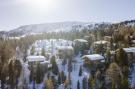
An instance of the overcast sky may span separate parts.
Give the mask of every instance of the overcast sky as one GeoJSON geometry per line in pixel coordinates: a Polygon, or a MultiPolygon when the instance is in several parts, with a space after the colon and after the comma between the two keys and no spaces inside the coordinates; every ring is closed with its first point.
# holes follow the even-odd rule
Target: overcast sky
{"type": "Polygon", "coordinates": [[[18,27],[22,25],[31,24],[41,23],[52,22],[71,21],[76,21],[95,22],[117,22],[127,20],[135,19],[135,0],[0,0],[0,29],[3,30],[10,30],[14,28],[18,27]]]}

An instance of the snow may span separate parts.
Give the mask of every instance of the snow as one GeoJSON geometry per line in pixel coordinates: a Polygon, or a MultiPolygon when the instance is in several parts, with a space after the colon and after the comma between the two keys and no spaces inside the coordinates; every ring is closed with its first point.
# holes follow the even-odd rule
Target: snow
{"type": "MultiPolygon", "coordinates": [[[[55,56],[56,55],[58,50],[61,49],[69,49],[73,50],[72,44],[73,42],[68,40],[58,39],[59,40],[53,39],[49,39],[51,40],[40,40],[36,41],[33,45],[35,45],[36,48],[40,48],[44,47],[46,53],[50,54],[50,51],[52,56],[52,52],[55,56]]],[[[73,59],[77,62],[72,63],[73,69],[71,73],[70,74],[71,79],[72,83],[70,87],[73,89],[76,89],[77,87],[77,83],[78,79],[80,83],[80,89],[82,89],[82,81],[83,77],[88,77],[90,73],[84,69],[83,68],[83,73],[81,77],[78,76],[80,67],[81,66],[83,65],[83,62],[80,55],[77,56],[73,59]]],[[[58,63],[59,72],[64,71],[64,72],[66,75],[67,77],[69,73],[68,70],[68,65],[66,64],[67,65],[62,65],[62,60],[64,59],[60,59],[56,57],[57,58],[56,61],[57,65],[58,63]]],[[[87,41],[83,39],[79,39],[79,41],[83,42],[87,42],[87,41]]],[[[63,89],[63,85],[64,87],[63,83],[62,85],[60,85],[58,89],[63,89]]]]}
{"type": "Polygon", "coordinates": [[[37,54],[41,54],[42,49],[44,48],[44,49],[46,53],[46,54],[50,54],[53,55],[57,54],[58,50],[59,47],[59,49],[62,48],[66,48],[70,49],[68,48],[72,49],[72,46],[71,46],[73,42],[68,40],[58,39],[52,39],[48,40],[38,40],[34,43],[31,45],[35,47],[35,54],[34,52],[35,56],[37,54]]]}
{"type": "Polygon", "coordinates": [[[135,65],[134,63],[133,67],[134,65],[133,70],[131,74],[131,81],[130,79],[131,83],[131,86],[134,86],[135,84],[135,65]]]}
{"type": "MultiPolygon", "coordinates": [[[[72,63],[73,70],[72,71],[70,74],[71,80],[71,87],[70,85],[71,89],[77,89],[77,83],[79,79],[80,85],[80,89],[82,89],[82,81],[83,77],[88,77],[90,73],[91,72],[89,72],[84,69],[83,70],[82,76],[79,76],[79,70],[81,65],[82,67],[83,63],[83,62],[81,58],[81,55],[76,56],[74,59],[76,62],[72,63]]],[[[57,59],[57,62],[60,73],[61,71],[65,71],[63,72],[67,75],[65,76],[68,76],[68,72],[69,74],[68,69],[67,63],[66,65],[62,65],[62,59],[57,59]]],[[[62,85],[60,85],[58,89],[65,89],[63,87],[63,83],[62,85]]]]}
{"type": "Polygon", "coordinates": [[[79,42],[82,42],[87,43],[88,41],[84,39],[76,39],[73,41],[77,42],[75,41],[79,42]]]}
{"type": "Polygon", "coordinates": [[[110,36],[104,36],[104,38],[113,38],[110,36]]]}
{"type": "Polygon", "coordinates": [[[94,44],[98,44],[96,45],[101,44],[106,44],[110,42],[103,40],[101,40],[99,41],[94,42],[94,44]]]}
{"type": "MultiPolygon", "coordinates": [[[[46,54],[50,54],[52,57],[53,53],[56,57],[56,63],[58,64],[59,72],[64,71],[64,72],[67,77],[69,73],[68,70],[68,64],[62,65],[62,60],[64,59],[59,59],[56,54],[57,54],[58,47],[60,49],[66,49],[64,48],[73,49],[73,47],[71,46],[73,42],[68,40],[58,39],[59,40],[53,39],[49,39],[51,40],[39,40],[32,44],[30,48],[33,46],[38,49],[44,48],[46,53],[46,54]]],[[[70,71],[71,82],[72,80],[71,84],[72,83],[70,87],[72,88],[70,89],[77,89],[77,82],[79,79],[80,85],[80,89],[82,89],[82,80],[84,77],[88,77],[90,73],[90,72],[86,70],[83,68],[82,68],[83,72],[82,70],[82,76],[79,76],[79,72],[80,66],[84,65],[83,64],[83,62],[81,58],[81,57],[80,53],[79,55],[73,58],[75,62],[72,62],[72,65],[73,69],[71,73],[70,71]]],[[[33,82],[31,83],[29,83],[30,69],[29,71],[27,62],[25,63],[22,62],[23,68],[21,75],[19,79],[19,83],[18,86],[23,86],[24,83],[23,82],[25,81],[28,87],[28,89],[33,89],[33,82]]],[[[43,56],[39,56],[41,55],[37,56],[33,55],[31,57],[31,55],[27,57],[28,61],[45,61],[45,59],[47,59],[43,56]]],[[[35,87],[37,89],[43,89],[44,85],[44,82],[40,83],[42,84],[36,84],[35,87]]],[[[58,86],[58,89],[64,89],[64,84],[58,86]]],[[[51,60],[49,59],[49,60],[45,62],[48,62],[49,63],[48,65],[48,67],[51,67],[52,66],[49,62],[51,60]]],[[[45,75],[44,80],[48,79],[47,78],[45,75]]],[[[40,50],[35,50],[35,54],[37,51],[40,52],[38,51],[40,50]]],[[[27,50],[30,51],[30,49],[27,50]]],[[[56,76],[55,76],[56,78],[58,77],[56,76]]]]}
{"type": "MultiPolygon", "coordinates": [[[[67,31],[66,32],[73,30],[71,29],[83,30],[84,28],[87,29],[85,28],[90,29],[91,28],[98,27],[94,24],[98,24],[99,25],[103,23],[97,23],[85,22],[81,22],[71,21],[73,22],[67,21],[69,22],[63,22],[49,23],[36,24],[26,25],[20,27],[12,30],[8,32],[10,33],[8,34],[17,33],[23,33],[23,35],[33,33],[31,34],[35,33],[33,34],[37,33],[52,32],[67,31]]],[[[107,24],[109,23],[104,23],[107,24]]]]}
{"type": "Polygon", "coordinates": [[[28,83],[29,85],[29,81],[30,71],[28,68],[28,64],[24,63],[22,63],[22,72],[19,79],[18,86],[20,87],[25,85],[26,86],[27,86],[28,83]],[[25,81],[25,84],[24,83],[25,81]]]}
{"type": "MultiPolygon", "coordinates": [[[[135,47],[131,47],[127,48],[123,48],[123,50],[127,53],[135,53],[135,47]]],[[[111,54],[115,54],[115,51],[111,51],[110,50],[111,54]]]]}
{"type": "Polygon", "coordinates": [[[69,49],[73,50],[73,47],[71,46],[57,46],[56,48],[60,50],[69,49]]]}
{"type": "Polygon", "coordinates": [[[43,56],[29,56],[27,57],[28,61],[28,62],[39,61],[45,62],[43,61],[45,61],[45,57],[43,56]]]}
{"type": "Polygon", "coordinates": [[[100,60],[104,59],[104,57],[98,54],[93,54],[89,55],[84,55],[82,58],[82,59],[87,58],[90,60],[100,60]]]}
{"type": "Polygon", "coordinates": [[[128,53],[135,53],[135,47],[131,47],[129,48],[122,48],[128,53]]]}
{"type": "Polygon", "coordinates": [[[19,40],[21,37],[7,37],[12,40],[13,39],[19,40]]]}

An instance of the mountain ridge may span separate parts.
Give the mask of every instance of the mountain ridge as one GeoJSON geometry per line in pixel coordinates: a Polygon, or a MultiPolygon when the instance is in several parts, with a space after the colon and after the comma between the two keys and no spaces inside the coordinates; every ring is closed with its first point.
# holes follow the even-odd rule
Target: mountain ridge
{"type": "Polygon", "coordinates": [[[126,21],[125,21],[117,23],[102,22],[98,23],[94,22],[89,22],[73,21],[58,22],[46,23],[36,24],[24,25],[19,27],[15,29],[13,29],[9,31],[0,31],[0,35],[3,34],[8,34],[10,36],[18,35],[22,35],[32,33],[37,33],[52,32],[67,31],[71,31],[73,29],[81,30],[84,29],[92,29],[101,27],[105,28],[106,27],[114,24],[117,25],[122,25],[131,26],[135,26],[135,20],[128,20],[126,21]]]}
{"type": "Polygon", "coordinates": [[[83,29],[83,28],[88,26],[86,25],[92,25],[95,23],[89,22],[81,22],[77,21],[79,22],[75,21],[69,21],[65,22],[58,22],[54,23],[56,22],[52,23],[48,23],[38,24],[27,25],[21,26],[15,29],[8,31],[8,34],[12,34],[16,33],[17,34],[22,33],[22,36],[24,34],[34,32],[32,33],[37,33],[52,32],[65,31],[69,31],[73,29],[74,28],[78,28],[79,30],[79,28],[83,29]]]}

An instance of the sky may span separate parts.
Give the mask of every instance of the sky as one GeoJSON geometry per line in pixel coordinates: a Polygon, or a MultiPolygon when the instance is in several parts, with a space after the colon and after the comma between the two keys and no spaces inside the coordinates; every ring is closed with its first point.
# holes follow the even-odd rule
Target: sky
{"type": "Polygon", "coordinates": [[[11,30],[20,26],[25,25],[32,24],[36,24],[52,22],[56,22],[73,21],[94,22],[118,22],[126,20],[131,20],[135,19],[135,0],[0,0],[0,30],[11,30]]]}

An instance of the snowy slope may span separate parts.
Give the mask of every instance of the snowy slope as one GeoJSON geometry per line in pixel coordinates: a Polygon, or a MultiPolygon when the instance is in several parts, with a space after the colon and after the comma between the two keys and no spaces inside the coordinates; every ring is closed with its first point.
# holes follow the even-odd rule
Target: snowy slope
{"type": "Polygon", "coordinates": [[[9,32],[2,31],[1,30],[0,35],[7,34],[13,36],[20,35],[24,35],[33,33],[37,33],[52,32],[67,31],[69,31],[73,29],[80,30],[88,29],[90,30],[99,28],[99,29],[101,28],[102,29],[113,26],[114,25],[118,25],[131,26],[135,26],[135,20],[130,20],[132,21],[125,21],[117,23],[99,22],[101,23],[83,22],[74,21],[68,22],[70,21],[65,22],[61,22],[49,23],[37,24],[33,24],[21,26],[15,29],[10,30],[9,32]]]}
{"type": "Polygon", "coordinates": [[[84,29],[92,29],[99,26],[103,24],[103,25],[105,24],[109,24],[107,23],[97,23],[83,22],[57,22],[55,23],[51,23],[37,24],[28,25],[22,26],[20,27],[9,31],[8,34],[17,34],[22,35],[30,33],[36,33],[51,32],[65,31],[69,31],[73,29],[81,30],[84,29]]]}
{"type": "Polygon", "coordinates": [[[59,31],[63,31],[63,30],[67,31],[71,30],[73,26],[78,25],[84,25],[88,23],[78,22],[57,22],[55,23],[51,23],[37,24],[28,25],[22,26],[18,28],[14,29],[8,32],[11,34],[12,33],[21,33],[19,32],[24,33],[32,33],[30,32],[37,33],[48,32],[59,31]]]}

